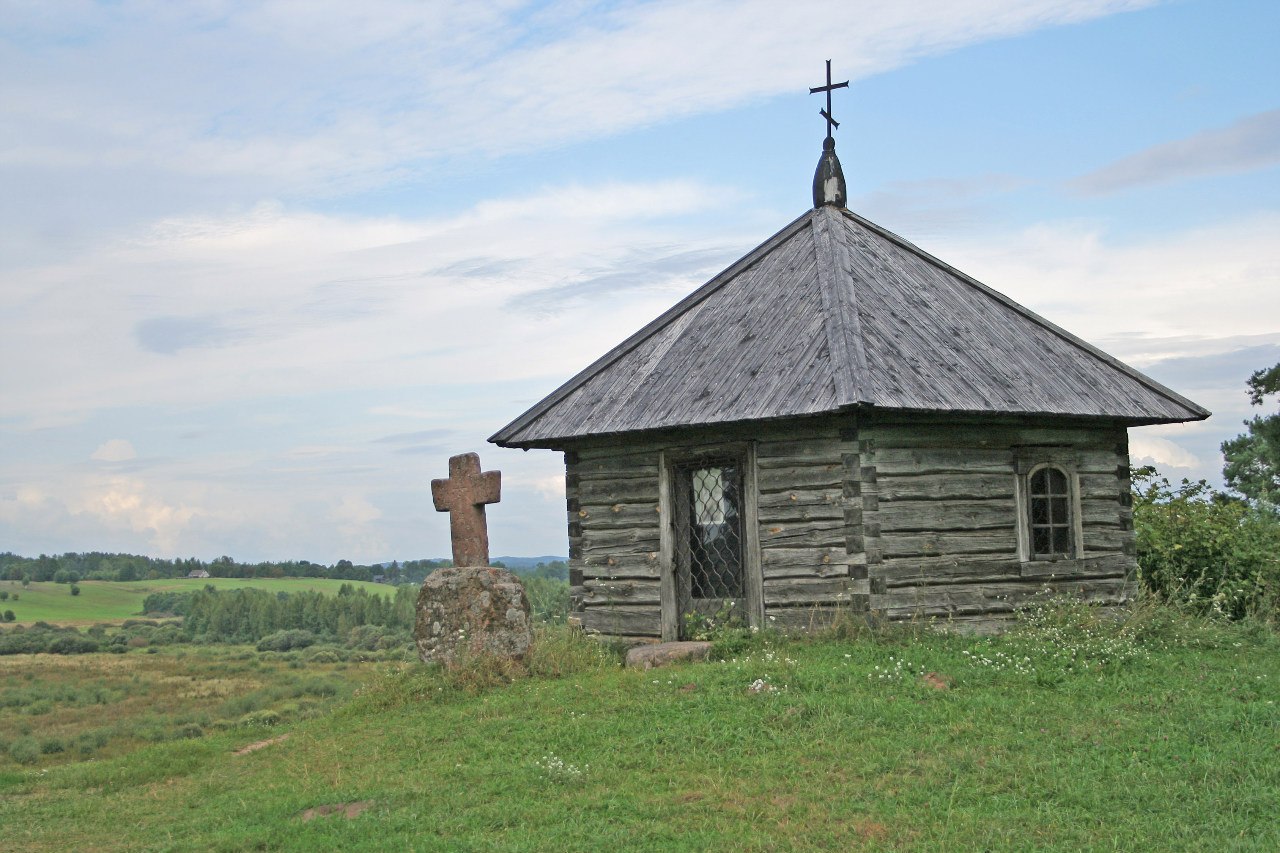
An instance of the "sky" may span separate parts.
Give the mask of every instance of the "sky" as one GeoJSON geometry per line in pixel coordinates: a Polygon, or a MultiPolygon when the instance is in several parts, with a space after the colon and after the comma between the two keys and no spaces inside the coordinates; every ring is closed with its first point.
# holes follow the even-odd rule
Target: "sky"
{"type": "Polygon", "coordinates": [[[1132,457],[1171,476],[1221,480],[1220,442],[1244,429],[1247,375],[1280,359],[1280,5],[1269,0],[843,0],[836,2],[322,2],[63,2],[0,1],[0,550],[27,555],[97,550],[177,557],[372,562],[448,555],[448,517],[433,510],[429,487],[455,453],[478,450],[485,468],[503,470],[503,502],[488,509],[492,554],[566,555],[562,455],[495,448],[485,439],[624,338],[806,210],[826,124],[818,115],[825,59],[850,87],[834,93],[837,147],[849,185],[849,207],[1214,411],[1206,422],[1131,430],[1132,457]]]}

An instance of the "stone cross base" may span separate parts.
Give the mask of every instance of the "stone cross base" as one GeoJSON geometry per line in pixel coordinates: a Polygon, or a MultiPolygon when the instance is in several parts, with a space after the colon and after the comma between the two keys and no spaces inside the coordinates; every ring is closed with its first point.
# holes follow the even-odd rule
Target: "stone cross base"
{"type": "Polygon", "coordinates": [[[445,568],[434,571],[425,581],[419,594],[414,635],[420,658],[425,662],[437,661],[450,667],[468,657],[485,655],[518,660],[525,655],[532,643],[532,626],[529,606],[523,586],[515,575],[506,569],[482,566],[445,568]]]}

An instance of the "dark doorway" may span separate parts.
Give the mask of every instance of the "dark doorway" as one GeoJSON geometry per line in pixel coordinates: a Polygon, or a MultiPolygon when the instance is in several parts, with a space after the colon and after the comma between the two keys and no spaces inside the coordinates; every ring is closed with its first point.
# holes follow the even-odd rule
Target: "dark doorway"
{"type": "Polygon", "coordinates": [[[673,468],[675,543],[674,553],[680,637],[688,637],[689,623],[717,617],[731,616],[745,624],[746,618],[742,524],[743,467],[740,458],[699,459],[673,468]]]}

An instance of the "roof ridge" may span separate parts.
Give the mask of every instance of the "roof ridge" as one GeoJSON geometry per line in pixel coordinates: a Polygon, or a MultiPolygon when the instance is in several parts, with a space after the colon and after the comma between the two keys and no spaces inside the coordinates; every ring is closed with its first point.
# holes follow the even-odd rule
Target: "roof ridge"
{"type": "Polygon", "coordinates": [[[813,218],[814,244],[817,263],[817,274],[824,310],[824,329],[828,343],[828,351],[836,393],[837,406],[841,408],[865,401],[862,383],[867,375],[865,350],[853,284],[846,255],[848,247],[832,233],[834,209],[827,213],[828,205],[817,209],[813,218]]]}
{"type": "Polygon", "coordinates": [[[1163,397],[1200,415],[1196,420],[1202,420],[1210,416],[1211,412],[1183,396],[1027,308],[1009,297],[922,249],[903,237],[845,208],[838,211],[857,224],[892,242],[926,262],[959,279],[989,297],[1104,363],[1122,372],[1163,397]]]}
{"type": "Polygon", "coordinates": [[[489,443],[502,444],[506,437],[526,428],[579,387],[682,315],[693,306],[706,299],[774,249],[777,245],[795,235],[817,211],[809,209],[727,268],[722,271],[562,384],[537,404],[488,438],[489,443]]]}

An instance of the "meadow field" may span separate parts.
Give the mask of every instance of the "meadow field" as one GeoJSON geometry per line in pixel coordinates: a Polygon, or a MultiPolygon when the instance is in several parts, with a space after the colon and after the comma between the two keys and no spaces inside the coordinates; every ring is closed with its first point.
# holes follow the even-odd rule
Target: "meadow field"
{"type": "Polygon", "coordinates": [[[310,666],[304,656],[207,649],[49,659],[1,660],[0,736],[39,739],[45,724],[67,747],[18,760],[0,757],[0,819],[5,845],[24,850],[704,850],[1275,851],[1280,845],[1280,637],[1262,624],[1200,620],[1156,609],[1119,624],[1079,607],[1044,612],[1004,638],[974,638],[909,628],[836,632],[803,642],[746,634],[718,638],[715,661],[642,672],[621,668],[617,654],[566,627],[544,628],[523,666],[471,665],[449,672],[411,662],[310,666]],[[115,740],[79,756],[80,735],[111,724],[155,733],[115,740]]]}
{"type": "Polygon", "coordinates": [[[0,582],[0,590],[19,595],[17,600],[0,601],[0,611],[12,610],[16,618],[15,624],[31,624],[42,620],[51,624],[80,626],[115,623],[142,616],[142,604],[147,595],[157,592],[195,591],[209,584],[219,589],[255,588],[275,592],[318,591],[333,595],[345,584],[384,596],[394,593],[394,587],[358,581],[303,578],[211,578],[205,579],[177,578],[139,581],[79,581],[79,595],[70,595],[70,585],[50,582],[33,582],[25,587],[15,581],[0,582]]]}

